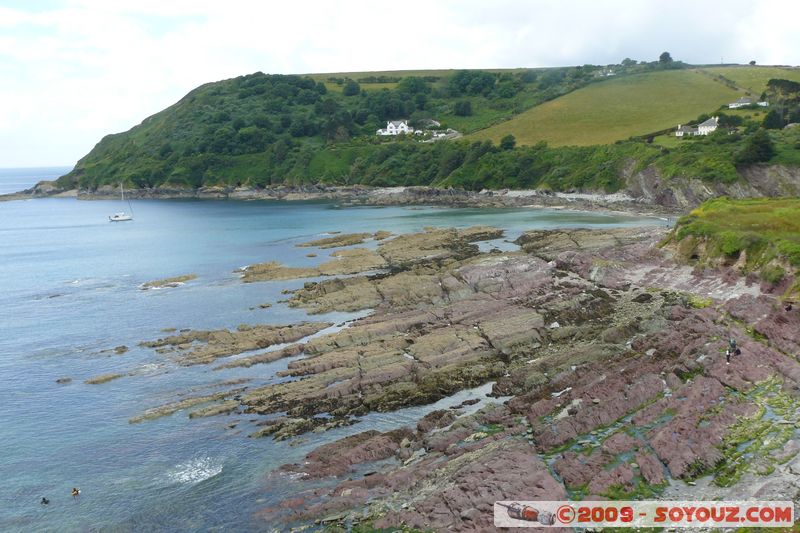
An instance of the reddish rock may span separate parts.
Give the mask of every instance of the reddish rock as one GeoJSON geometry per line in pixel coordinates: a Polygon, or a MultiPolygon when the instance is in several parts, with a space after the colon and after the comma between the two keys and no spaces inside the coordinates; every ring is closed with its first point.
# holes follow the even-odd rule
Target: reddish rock
{"type": "Polygon", "coordinates": [[[417,430],[421,433],[427,433],[434,429],[445,427],[451,424],[457,417],[457,413],[449,410],[435,410],[424,416],[417,424],[417,430]]]}
{"type": "Polygon", "coordinates": [[[581,409],[576,415],[560,420],[551,426],[545,423],[531,421],[534,425],[534,439],[545,449],[558,446],[580,435],[588,433],[596,428],[610,424],[641,404],[653,398],[663,390],[663,383],[659,376],[653,374],[641,376],[634,382],[630,382],[628,377],[619,374],[615,375],[602,375],[592,383],[586,385],[583,405],[587,406],[581,409]],[[592,401],[599,398],[597,403],[592,401]]]}
{"type": "Polygon", "coordinates": [[[591,481],[588,486],[588,492],[602,494],[606,492],[613,486],[622,486],[626,488],[632,488],[632,482],[634,478],[634,473],[629,464],[620,464],[610,470],[601,470],[591,481]]]}
{"type": "Polygon", "coordinates": [[[616,455],[633,449],[639,445],[638,441],[623,431],[621,431],[614,434],[605,440],[602,445],[603,450],[611,454],[616,455]]]}
{"type": "Polygon", "coordinates": [[[565,484],[568,488],[575,489],[588,484],[603,468],[607,464],[613,460],[613,456],[604,452],[598,453],[594,453],[589,456],[570,451],[563,453],[560,458],[553,463],[553,468],[558,475],[563,479],[565,484]]]}
{"type": "Polygon", "coordinates": [[[280,507],[288,509],[295,509],[304,506],[306,502],[305,498],[299,497],[295,498],[291,498],[285,500],[280,503],[280,507]]]}
{"type": "Polygon", "coordinates": [[[309,478],[318,478],[343,475],[350,471],[352,465],[375,461],[392,457],[398,449],[403,438],[413,438],[413,433],[410,429],[404,428],[390,432],[383,433],[373,430],[366,431],[319,447],[307,455],[303,464],[285,465],[281,468],[286,471],[302,472],[309,478]]]}
{"type": "Polygon", "coordinates": [[[438,489],[425,495],[407,510],[390,512],[374,523],[376,528],[389,527],[401,524],[424,530],[443,531],[493,531],[493,501],[514,499],[545,500],[567,498],[563,487],[550,475],[545,464],[538,457],[534,448],[525,442],[519,442],[495,443],[472,460],[460,463],[452,473],[428,466],[423,472],[415,468],[417,479],[436,479],[438,489]],[[463,511],[471,509],[478,510],[462,516],[463,511]]]}
{"type": "Polygon", "coordinates": [[[652,453],[639,451],[635,456],[635,460],[639,467],[642,476],[649,485],[660,485],[665,481],[664,472],[664,466],[652,453]]]}

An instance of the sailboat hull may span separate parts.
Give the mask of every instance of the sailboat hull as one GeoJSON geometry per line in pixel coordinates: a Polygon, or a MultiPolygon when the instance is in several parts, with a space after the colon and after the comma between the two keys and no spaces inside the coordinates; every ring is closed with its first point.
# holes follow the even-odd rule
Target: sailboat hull
{"type": "MultiPolygon", "coordinates": [[[[118,212],[108,217],[110,222],[116,222],[129,221],[133,220],[133,215],[122,211],[123,212],[118,212]]],[[[120,189],[121,199],[124,204],[125,201],[124,192],[124,188],[121,182],[120,184],[120,189]]],[[[131,210],[131,214],[133,212],[129,201],[128,205],[131,210]]]]}

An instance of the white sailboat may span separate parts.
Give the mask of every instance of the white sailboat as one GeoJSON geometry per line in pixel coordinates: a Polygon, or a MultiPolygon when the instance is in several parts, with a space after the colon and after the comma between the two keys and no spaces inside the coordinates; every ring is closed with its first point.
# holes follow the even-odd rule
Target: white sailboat
{"type": "MultiPolygon", "coordinates": [[[[129,201],[128,206],[130,210],[130,214],[123,211],[115,213],[109,217],[109,221],[113,222],[128,221],[133,220],[133,213],[132,208],[129,201]]],[[[125,202],[124,193],[124,189],[121,182],[120,184],[121,198],[123,203],[125,202]]]]}

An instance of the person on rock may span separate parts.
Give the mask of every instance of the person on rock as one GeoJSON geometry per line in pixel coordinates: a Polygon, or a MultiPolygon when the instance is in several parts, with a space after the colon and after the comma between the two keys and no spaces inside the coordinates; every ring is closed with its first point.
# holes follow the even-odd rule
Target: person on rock
{"type": "Polygon", "coordinates": [[[741,350],[738,348],[736,340],[732,337],[730,337],[728,343],[728,347],[726,350],[726,364],[730,364],[730,360],[731,356],[736,355],[741,355],[741,350]]]}

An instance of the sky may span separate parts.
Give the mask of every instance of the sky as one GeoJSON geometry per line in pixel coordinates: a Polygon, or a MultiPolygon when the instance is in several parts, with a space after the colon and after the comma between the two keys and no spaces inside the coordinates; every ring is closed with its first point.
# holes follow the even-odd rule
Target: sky
{"type": "Polygon", "coordinates": [[[69,166],[85,155],[104,135],[124,131],[171,104],[200,84],[258,71],[269,73],[297,73],[416,69],[537,67],[619,63],[624,58],[652,61],[666,50],[676,59],[699,65],[717,62],[800,65],[799,2],[789,0],[500,0],[306,1],[274,2],[239,0],[0,0],[0,167],[69,166]]]}

